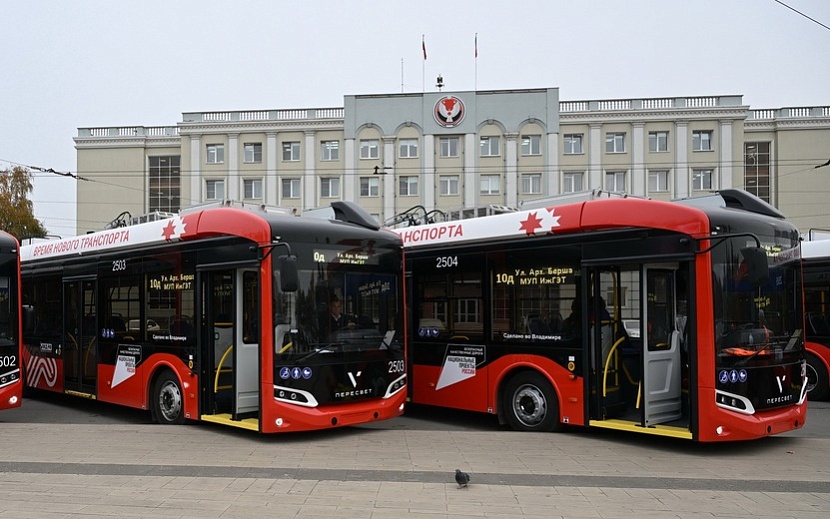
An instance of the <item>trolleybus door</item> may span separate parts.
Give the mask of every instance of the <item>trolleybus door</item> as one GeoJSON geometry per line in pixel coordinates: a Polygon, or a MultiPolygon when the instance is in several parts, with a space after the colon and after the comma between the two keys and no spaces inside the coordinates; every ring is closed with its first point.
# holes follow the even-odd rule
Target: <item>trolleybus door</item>
{"type": "Polygon", "coordinates": [[[592,268],[588,270],[587,326],[591,356],[591,392],[593,396],[591,414],[594,419],[605,420],[613,418],[649,426],[678,420],[682,415],[681,382],[681,332],[677,324],[678,307],[676,282],[679,265],[675,263],[665,264],[637,264],[592,268]]]}
{"type": "Polygon", "coordinates": [[[86,395],[95,395],[97,372],[97,338],[98,332],[96,302],[96,279],[92,278],[64,280],[63,286],[64,330],[63,372],[64,376],[64,391],[79,393],[86,395]]]}
{"type": "Polygon", "coordinates": [[[677,325],[676,269],[646,265],[644,269],[645,286],[642,292],[644,313],[645,328],[642,332],[644,351],[644,373],[643,382],[644,416],[646,426],[673,421],[681,418],[681,332],[677,325]]]}
{"type": "Polygon", "coordinates": [[[259,356],[256,305],[250,305],[251,297],[255,301],[258,271],[252,269],[224,269],[202,273],[203,314],[204,318],[203,328],[205,338],[202,342],[202,355],[209,367],[206,373],[208,398],[212,401],[215,414],[231,414],[231,419],[235,420],[254,415],[259,410],[259,356]]]}

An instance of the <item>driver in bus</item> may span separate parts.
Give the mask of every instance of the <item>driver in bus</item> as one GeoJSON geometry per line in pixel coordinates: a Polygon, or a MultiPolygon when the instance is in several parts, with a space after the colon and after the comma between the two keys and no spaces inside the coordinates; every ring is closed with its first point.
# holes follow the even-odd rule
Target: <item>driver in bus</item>
{"type": "Polygon", "coordinates": [[[336,294],[331,294],[329,302],[328,311],[321,317],[320,328],[324,335],[329,335],[341,330],[353,330],[356,326],[354,318],[342,312],[342,302],[336,294]]]}

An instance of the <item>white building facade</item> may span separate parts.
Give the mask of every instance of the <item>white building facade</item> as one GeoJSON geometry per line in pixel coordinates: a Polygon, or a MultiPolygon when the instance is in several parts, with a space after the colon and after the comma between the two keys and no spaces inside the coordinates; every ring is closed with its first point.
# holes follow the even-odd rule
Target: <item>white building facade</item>
{"type": "Polygon", "coordinates": [[[78,182],[77,207],[78,234],[102,228],[120,213],[174,212],[191,205],[227,199],[306,210],[329,205],[332,200],[356,200],[382,222],[394,222],[396,215],[415,209],[423,215],[491,205],[519,206],[524,201],[595,189],[668,200],[734,187],[746,189],[778,207],[804,231],[830,227],[830,211],[824,205],[830,190],[830,166],[815,168],[830,159],[830,107],[812,107],[754,110],[743,104],[741,96],[727,96],[571,101],[560,101],[558,88],[344,96],[344,107],[305,109],[183,113],[182,122],[162,127],[131,126],[79,128],[76,140],[78,175],[90,181],[78,182]]]}

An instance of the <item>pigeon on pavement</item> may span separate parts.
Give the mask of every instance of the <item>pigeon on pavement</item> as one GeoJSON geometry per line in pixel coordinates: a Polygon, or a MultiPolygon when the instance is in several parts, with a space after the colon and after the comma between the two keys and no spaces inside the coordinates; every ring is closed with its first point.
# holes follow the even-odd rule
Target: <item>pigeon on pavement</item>
{"type": "Polygon", "coordinates": [[[459,469],[456,469],[455,474],[455,481],[459,484],[459,488],[466,487],[470,481],[470,477],[468,473],[463,472],[459,469]]]}

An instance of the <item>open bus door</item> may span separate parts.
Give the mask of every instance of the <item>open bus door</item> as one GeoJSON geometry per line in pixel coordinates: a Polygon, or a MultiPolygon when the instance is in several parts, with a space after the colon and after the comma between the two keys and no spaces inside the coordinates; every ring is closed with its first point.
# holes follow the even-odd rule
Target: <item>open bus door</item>
{"type": "Polygon", "coordinates": [[[204,368],[202,372],[202,388],[205,405],[201,416],[203,420],[224,423],[255,430],[259,429],[258,420],[260,404],[259,391],[259,350],[257,324],[259,320],[257,311],[258,273],[257,269],[231,268],[201,272],[202,313],[203,311],[201,350],[204,368]]]}
{"type": "Polygon", "coordinates": [[[95,399],[97,375],[97,350],[98,322],[96,304],[96,276],[86,276],[82,278],[63,279],[63,293],[64,331],[62,356],[63,362],[64,392],[95,399]]]}
{"type": "Polygon", "coordinates": [[[678,298],[678,293],[687,294],[689,288],[676,286],[686,276],[678,276],[680,263],[593,267],[588,269],[585,290],[588,294],[586,302],[588,337],[591,364],[588,378],[591,425],[621,429],[651,427],[661,424],[677,425],[685,430],[678,434],[688,435],[688,423],[680,423],[683,413],[681,378],[682,360],[681,355],[683,332],[678,309],[686,303],[678,298]]]}

